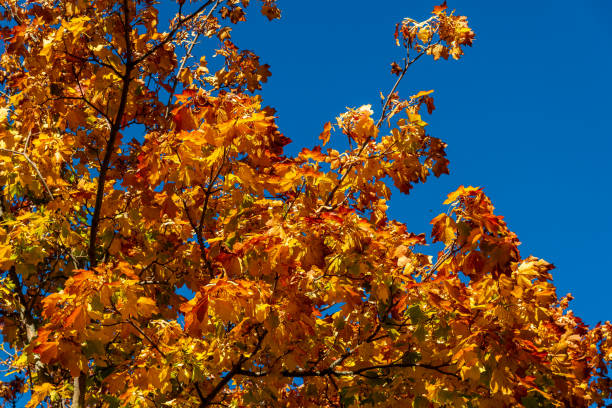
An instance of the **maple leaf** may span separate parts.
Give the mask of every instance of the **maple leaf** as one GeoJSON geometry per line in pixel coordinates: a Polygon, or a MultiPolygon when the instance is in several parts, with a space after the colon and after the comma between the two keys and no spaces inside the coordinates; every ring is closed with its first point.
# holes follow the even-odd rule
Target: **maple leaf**
{"type": "Polygon", "coordinates": [[[75,330],[80,331],[84,329],[86,324],[86,318],[87,316],[83,306],[77,306],[74,310],[63,323],[65,328],[71,328],[75,330]]]}
{"type": "Polygon", "coordinates": [[[158,312],[158,309],[156,303],[153,299],[146,297],[140,297],[137,302],[138,314],[139,314],[145,317],[149,317],[158,312]]]}
{"type": "Polygon", "coordinates": [[[445,0],[441,5],[437,6],[434,7],[433,12],[434,14],[438,14],[443,12],[443,11],[447,9],[447,1],[445,0]]]}
{"type": "Polygon", "coordinates": [[[391,65],[391,73],[395,75],[400,75],[402,71],[401,67],[395,62],[392,62],[391,65]]]}
{"type": "Polygon", "coordinates": [[[322,142],[323,146],[324,146],[329,142],[331,129],[332,127],[330,122],[326,122],[328,123],[325,123],[323,132],[319,135],[319,139],[323,141],[322,142]]]}
{"type": "Polygon", "coordinates": [[[54,388],[53,384],[47,382],[39,385],[34,386],[30,400],[26,405],[26,407],[36,407],[43,401],[47,398],[50,393],[54,388]]]}
{"type": "Polygon", "coordinates": [[[279,19],[281,15],[279,7],[267,5],[263,5],[260,12],[270,20],[279,19]]]}
{"type": "Polygon", "coordinates": [[[39,355],[42,362],[47,363],[51,362],[57,357],[58,351],[59,342],[54,341],[50,342],[46,342],[42,343],[34,348],[33,352],[39,355]]]}

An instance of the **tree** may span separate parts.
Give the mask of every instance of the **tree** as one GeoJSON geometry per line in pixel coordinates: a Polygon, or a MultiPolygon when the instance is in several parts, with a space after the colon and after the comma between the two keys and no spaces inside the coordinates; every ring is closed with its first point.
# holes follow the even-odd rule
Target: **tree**
{"type": "MultiPolygon", "coordinates": [[[[424,56],[459,59],[475,37],[465,18],[438,5],[426,21],[402,20],[394,33],[404,57],[391,68],[398,79],[375,116],[370,106],[351,109],[323,127],[320,146],[304,150],[295,158],[282,154],[289,141],[276,127],[273,108],[263,107],[256,93],[271,73],[256,55],[233,44],[230,33],[253,7],[248,0],[211,0],[173,5],[178,11],[167,30],[161,29],[158,6],[152,0],[3,2],[0,130],[0,309],[9,380],[0,387],[0,396],[13,405],[22,392],[31,397],[28,406],[72,407],[163,406],[419,406],[602,406],[611,395],[612,326],[608,323],[590,328],[567,309],[570,297],[558,298],[549,272],[554,266],[535,257],[520,258],[518,241],[480,188],[462,187],[448,196],[449,210],[433,219],[432,241],[441,247],[435,258],[422,253],[426,237],[385,216],[392,184],[404,195],[417,183],[448,172],[444,142],[427,134],[419,110],[434,111],[431,90],[402,99],[396,89],[411,66],[424,56]],[[191,55],[198,40],[216,44],[220,67],[191,55]],[[344,152],[323,145],[339,146],[347,140],[344,152]]],[[[262,0],[258,6],[270,20],[281,17],[274,0],[262,0]]]]}

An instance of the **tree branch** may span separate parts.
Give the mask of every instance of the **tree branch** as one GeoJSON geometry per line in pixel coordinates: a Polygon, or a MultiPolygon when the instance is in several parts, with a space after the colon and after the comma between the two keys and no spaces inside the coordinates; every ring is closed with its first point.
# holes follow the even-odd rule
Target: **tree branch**
{"type": "Polygon", "coordinates": [[[96,251],[96,242],[100,219],[100,214],[103,200],[105,183],[115,143],[123,118],[129,94],[129,87],[131,80],[130,76],[132,70],[136,64],[132,60],[132,55],[128,18],[129,9],[126,2],[124,2],[125,13],[124,17],[125,25],[125,30],[127,61],[125,67],[125,73],[122,77],[122,91],[117,114],[112,124],[104,156],[99,175],[98,180],[94,212],[92,218],[89,241],[88,253],[88,257],[90,268],[97,266],[96,251]]]}
{"type": "MultiPolygon", "coordinates": [[[[418,367],[434,371],[460,379],[458,374],[442,370],[442,368],[450,366],[447,364],[437,365],[413,363],[391,363],[389,364],[385,364],[369,366],[354,370],[335,370],[330,367],[320,370],[283,370],[280,374],[285,377],[295,377],[299,378],[331,376],[340,377],[362,375],[368,371],[381,369],[400,368],[407,368],[418,367]]],[[[241,375],[249,377],[264,377],[271,374],[268,372],[256,372],[240,369],[233,375],[241,375]]],[[[383,378],[380,376],[374,377],[368,376],[371,378],[383,378]]]]}
{"type": "MultiPolygon", "coordinates": [[[[187,48],[185,56],[182,58],[181,63],[173,80],[172,90],[170,93],[166,107],[166,111],[163,117],[167,119],[170,112],[170,107],[174,93],[175,93],[179,78],[180,73],[184,67],[187,60],[191,57],[191,53],[201,33],[197,32],[187,48]]],[[[209,11],[204,19],[205,22],[212,14],[219,4],[221,0],[216,0],[214,5],[209,11]]]]}
{"type": "MultiPolygon", "coordinates": [[[[411,60],[406,55],[404,67],[398,78],[390,91],[387,95],[385,99],[380,117],[376,124],[376,128],[380,128],[386,116],[387,109],[392,97],[404,76],[412,64],[413,64],[426,53],[427,48],[419,53],[416,57],[411,60]]],[[[336,185],[329,193],[324,203],[317,211],[318,213],[324,210],[328,210],[336,207],[330,207],[329,205],[335,194],[339,189],[352,169],[357,164],[357,159],[349,164],[336,185]]],[[[367,138],[360,147],[355,157],[359,158],[367,146],[371,138],[367,138]]]]}
{"type": "Polygon", "coordinates": [[[11,266],[8,271],[8,275],[11,280],[15,286],[15,290],[14,293],[16,293],[19,304],[17,311],[19,318],[25,326],[25,330],[26,340],[29,344],[32,341],[36,334],[36,330],[33,319],[30,312],[27,307],[28,303],[24,296],[23,291],[22,285],[17,274],[14,266],[11,266]]]}
{"type": "Polygon", "coordinates": [[[264,339],[267,333],[267,330],[263,330],[261,334],[259,335],[257,343],[253,351],[247,356],[241,355],[237,362],[232,368],[221,380],[208,394],[208,395],[201,400],[200,408],[204,408],[209,406],[213,404],[213,400],[217,395],[229,382],[236,375],[246,370],[242,370],[242,364],[257,354],[261,348],[264,339]]]}
{"type": "MultiPolygon", "coordinates": [[[[55,198],[51,191],[40,171],[34,162],[32,161],[27,153],[3,148],[0,148],[0,150],[15,155],[20,155],[26,159],[30,166],[35,170],[37,177],[43,186],[51,201],[55,198]]],[[[29,135],[28,138],[29,140],[29,135]]]]}
{"type": "Polygon", "coordinates": [[[151,345],[163,358],[167,360],[167,358],[165,354],[160,350],[158,346],[143,330],[130,319],[126,321],[139,332],[151,345]]]}
{"type": "Polygon", "coordinates": [[[449,246],[446,247],[442,255],[427,273],[423,278],[423,282],[424,281],[430,278],[438,269],[443,263],[456,253],[455,248],[456,239],[454,239],[449,246]]]}
{"type": "MultiPolygon", "coordinates": [[[[128,0],[124,0],[123,4],[124,14],[123,16],[124,34],[126,46],[126,57],[125,72],[122,78],[122,89],[118,108],[116,116],[111,126],[105,152],[98,179],[94,211],[92,218],[89,240],[88,255],[89,267],[92,269],[97,266],[96,251],[97,242],[97,237],[104,194],[104,189],[108,171],[114,148],[115,142],[123,120],[129,94],[129,87],[131,80],[131,71],[135,65],[132,59],[132,46],[130,38],[131,31],[129,13],[129,7],[128,0]]],[[[87,372],[81,372],[79,376],[74,379],[74,388],[72,402],[72,408],[84,408],[85,405],[87,372]]]]}
{"type": "Polygon", "coordinates": [[[390,102],[392,96],[395,92],[401,81],[405,75],[407,71],[410,66],[410,62],[406,61],[403,69],[391,90],[387,95],[385,99],[379,120],[377,122],[375,127],[380,128],[385,118],[386,111],[390,102]]]}
{"type": "MultiPolygon", "coordinates": [[[[134,65],[138,65],[166,44],[174,39],[174,35],[178,32],[183,25],[196,17],[203,12],[205,8],[209,6],[215,0],[208,0],[201,6],[195,11],[191,14],[179,20],[174,28],[167,34],[165,38],[152,48],[134,61],[134,65]]],[[[221,0],[217,0],[215,2],[217,3],[221,0]]]]}

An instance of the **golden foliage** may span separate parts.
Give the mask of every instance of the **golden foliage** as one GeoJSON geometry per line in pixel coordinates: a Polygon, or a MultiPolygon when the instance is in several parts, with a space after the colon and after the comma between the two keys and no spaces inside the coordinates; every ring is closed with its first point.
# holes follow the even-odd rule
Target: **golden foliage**
{"type": "MultiPolygon", "coordinates": [[[[396,86],[420,56],[459,59],[475,37],[465,18],[439,5],[425,22],[405,18],[397,27],[395,37],[406,56],[391,66],[398,82],[385,97],[379,116],[368,105],[348,110],[323,126],[319,145],[288,158],[282,148],[291,141],[277,130],[273,109],[261,106],[261,97],[253,94],[270,75],[269,66],[232,42],[232,34],[253,8],[248,0],[213,0],[178,4],[181,10],[163,32],[155,2],[148,1],[3,2],[0,121],[0,304],[3,341],[11,345],[5,365],[29,382],[13,381],[0,386],[0,397],[12,402],[22,392],[31,392],[29,406],[62,406],[70,400],[74,407],[245,406],[325,407],[340,406],[573,406],[603,405],[611,390],[607,369],[612,355],[612,326],[608,323],[590,329],[567,309],[569,297],[558,299],[547,261],[520,257],[517,239],[480,188],[462,187],[448,196],[449,211],[434,218],[432,240],[444,246],[434,259],[421,252],[426,236],[409,232],[404,224],[386,218],[392,183],[402,194],[429,177],[449,173],[444,142],[428,134],[420,109],[435,110],[430,90],[402,100],[396,86]],[[204,55],[190,66],[193,44],[202,39],[218,46],[214,53],[223,63],[216,69],[204,55]]],[[[259,11],[269,19],[281,18],[275,1],[262,0],[259,11]]]]}

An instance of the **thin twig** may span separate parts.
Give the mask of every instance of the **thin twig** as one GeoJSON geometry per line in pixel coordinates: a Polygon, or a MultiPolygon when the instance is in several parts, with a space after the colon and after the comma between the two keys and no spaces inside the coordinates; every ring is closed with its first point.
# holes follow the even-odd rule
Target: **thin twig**
{"type": "MultiPolygon", "coordinates": [[[[425,54],[430,45],[420,52],[417,56],[410,60],[408,55],[406,55],[404,68],[390,91],[387,95],[385,99],[380,117],[376,124],[376,128],[380,129],[383,122],[386,117],[387,109],[392,97],[397,89],[401,81],[412,64],[413,64],[425,54]]],[[[317,211],[317,214],[324,210],[334,209],[329,205],[335,194],[340,188],[350,172],[356,164],[358,160],[356,159],[349,164],[336,185],[329,193],[324,203],[317,211]]],[[[355,157],[359,158],[370,142],[369,136],[362,144],[355,157]]]]}
{"type": "Polygon", "coordinates": [[[137,325],[130,319],[126,321],[139,332],[152,346],[164,359],[167,359],[166,355],[159,348],[155,342],[137,325]]]}
{"type": "Polygon", "coordinates": [[[52,201],[54,197],[49,187],[45,181],[44,178],[35,163],[32,161],[27,153],[17,151],[9,149],[0,148],[0,150],[15,155],[20,155],[26,159],[26,160],[32,167],[35,171],[39,180],[43,185],[47,194],[52,201]]]}
{"type": "Polygon", "coordinates": [[[445,248],[445,250],[442,255],[427,273],[422,280],[422,281],[426,281],[428,279],[437,271],[440,266],[454,254],[455,250],[454,245],[455,247],[456,240],[455,238],[449,246],[445,248]]]}
{"type": "Polygon", "coordinates": [[[291,210],[293,206],[301,194],[306,184],[306,179],[304,179],[301,185],[297,188],[295,197],[293,199],[287,208],[282,218],[285,219],[291,210]]]}
{"type": "MultiPolygon", "coordinates": [[[[336,371],[329,367],[321,370],[283,370],[280,374],[285,377],[297,377],[297,378],[330,376],[341,377],[360,375],[369,371],[394,368],[406,368],[417,367],[432,370],[447,375],[452,376],[459,379],[460,377],[455,373],[442,370],[442,368],[449,367],[449,364],[436,365],[416,363],[398,363],[385,364],[369,366],[354,370],[340,370],[336,371]]],[[[256,372],[240,369],[234,374],[250,377],[263,377],[268,375],[271,373],[265,372],[256,372]]],[[[371,377],[369,378],[381,378],[381,376],[371,377]]]]}
{"type": "Polygon", "coordinates": [[[253,357],[258,353],[261,348],[264,339],[267,333],[267,330],[264,330],[259,336],[257,343],[254,349],[249,356],[241,355],[236,363],[232,368],[210,392],[201,401],[200,407],[203,408],[213,404],[213,400],[217,395],[232,379],[235,375],[243,371],[242,366],[246,361],[253,357]]]}
{"type": "Polygon", "coordinates": [[[396,81],[391,90],[387,95],[385,99],[381,113],[381,115],[376,125],[377,128],[380,128],[385,118],[386,111],[393,95],[410,66],[409,62],[405,61],[404,67],[402,71],[396,81]]]}
{"type": "MultiPolygon", "coordinates": [[[[201,6],[195,11],[191,14],[179,20],[174,28],[167,34],[165,38],[144,54],[135,60],[133,61],[136,66],[146,59],[166,44],[174,39],[174,35],[178,32],[183,25],[196,17],[203,12],[205,8],[209,6],[214,0],[208,0],[201,6]]],[[[216,0],[217,3],[221,0],[216,0]]]]}
{"type": "MultiPolygon", "coordinates": [[[[179,76],[187,61],[191,57],[191,53],[201,33],[197,31],[193,39],[189,44],[187,48],[185,56],[182,58],[181,63],[175,76],[173,80],[172,90],[171,90],[166,107],[166,111],[163,118],[168,119],[169,114],[171,102],[177,87],[179,76]]],[[[220,3],[220,0],[217,0],[213,6],[209,11],[203,21],[207,21],[220,3]]]]}

